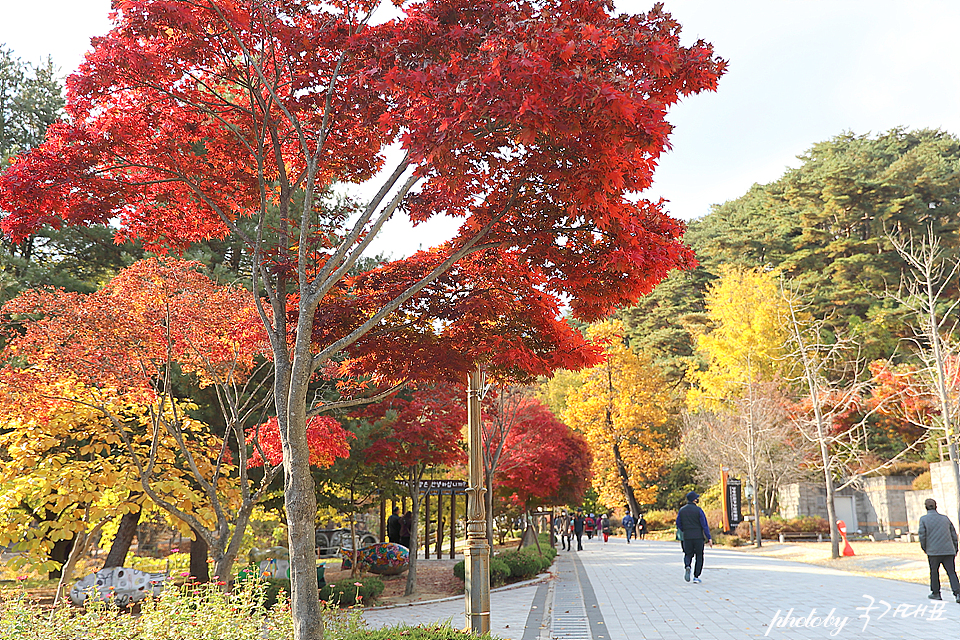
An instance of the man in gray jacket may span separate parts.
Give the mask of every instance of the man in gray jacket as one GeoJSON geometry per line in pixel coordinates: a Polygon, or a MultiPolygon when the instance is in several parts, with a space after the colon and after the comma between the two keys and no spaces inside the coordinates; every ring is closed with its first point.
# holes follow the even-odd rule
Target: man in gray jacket
{"type": "Polygon", "coordinates": [[[936,500],[928,499],[924,501],[928,513],[919,519],[919,539],[921,547],[927,555],[930,569],[930,577],[931,593],[928,598],[941,601],[939,568],[942,564],[949,579],[952,590],[957,602],[960,603],[960,582],[957,575],[955,565],[955,559],[958,552],[958,534],[953,524],[947,516],[940,514],[936,511],[937,505],[936,500]]]}

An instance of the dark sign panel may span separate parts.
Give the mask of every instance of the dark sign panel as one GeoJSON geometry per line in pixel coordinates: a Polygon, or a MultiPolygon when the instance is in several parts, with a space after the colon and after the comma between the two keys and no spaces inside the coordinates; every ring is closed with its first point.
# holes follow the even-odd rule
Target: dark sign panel
{"type": "Polygon", "coordinates": [[[736,478],[730,478],[727,482],[727,494],[726,499],[728,520],[732,528],[744,520],[741,507],[742,493],[741,481],[736,478]]]}
{"type": "Polygon", "coordinates": [[[466,481],[456,480],[424,480],[420,482],[420,491],[423,493],[464,493],[468,485],[466,481]]]}

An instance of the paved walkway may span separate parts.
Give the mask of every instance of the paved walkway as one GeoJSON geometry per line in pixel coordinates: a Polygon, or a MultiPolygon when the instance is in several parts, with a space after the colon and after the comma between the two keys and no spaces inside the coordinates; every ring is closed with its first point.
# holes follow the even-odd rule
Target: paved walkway
{"type": "MultiPolygon", "coordinates": [[[[512,640],[659,640],[663,639],[736,640],[767,637],[780,640],[871,639],[947,640],[960,638],[960,607],[945,588],[943,602],[928,601],[926,588],[920,585],[853,574],[827,568],[708,547],[702,585],[683,581],[682,558],[677,543],[641,541],[627,545],[622,537],[604,544],[598,540],[584,541],[584,552],[561,553],[554,566],[554,578],[547,582],[491,594],[491,623],[494,635],[512,640]]],[[[364,613],[371,627],[397,623],[417,624],[449,619],[456,628],[464,625],[463,599],[364,613]]]]}

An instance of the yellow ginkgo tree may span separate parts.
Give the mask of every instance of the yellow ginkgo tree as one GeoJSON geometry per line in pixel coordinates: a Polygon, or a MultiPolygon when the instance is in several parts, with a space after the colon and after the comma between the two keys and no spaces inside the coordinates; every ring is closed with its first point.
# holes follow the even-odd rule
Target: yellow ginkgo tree
{"type": "Polygon", "coordinates": [[[567,398],[563,420],[574,429],[583,433],[590,445],[594,458],[594,486],[604,504],[626,504],[633,515],[639,514],[641,504],[653,503],[657,489],[656,483],[664,467],[669,463],[675,439],[677,420],[674,402],[662,373],[643,355],[634,354],[623,342],[624,329],[621,323],[610,321],[593,326],[589,331],[591,339],[606,342],[605,357],[603,363],[578,373],[581,384],[572,386],[567,398]]]}
{"type": "MultiPolygon", "coordinates": [[[[771,387],[775,387],[784,359],[784,346],[788,338],[785,307],[774,273],[760,269],[721,268],[720,278],[706,291],[706,308],[711,330],[697,337],[697,352],[705,364],[691,369],[687,374],[693,385],[687,395],[688,408],[694,412],[711,411],[728,415],[740,426],[716,442],[737,459],[730,462],[747,472],[753,491],[754,514],[759,514],[758,483],[759,448],[762,440],[773,435],[782,426],[769,418],[779,414],[768,410],[771,387]]],[[[755,543],[760,546],[759,526],[755,543]]]]}
{"type": "MultiPolygon", "coordinates": [[[[53,466],[111,465],[111,473],[136,478],[136,488],[210,550],[214,574],[226,584],[254,508],[267,494],[270,483],[282,473],[281,461],[269,439],[269,361],[265,359],[266,340],[251,294],[240,287],[219,285],[204,275],[198,264],[169,259],[150,259],[131,264],[96,293],[80,294],[51,290],[27,291],[4,305],[4,312],[12,319],[0,371],[0,422],[17,427],[12,438],[35,432],[46,449],[30,454],[53,466]],[[197,406],[183,393],[205,387],[215,391],[221,424],[216,430],[194,418],[197,406]],[[86,434],[70,435],[71,415],[85,410],[84,424],[97,426],[86,434]]],[[[98,523],[96,494],[78,485],[68,498],[55,492],[44,503],[67,511],[70,499],[76,504],[72,526],[64,524],[62,535],[91,530],[98,523]]],[[[334,454],[318,462],[320,466],[332,463],[334,457],[346,455],[345,432],[336,424],[323,441],[334,454]]]]}

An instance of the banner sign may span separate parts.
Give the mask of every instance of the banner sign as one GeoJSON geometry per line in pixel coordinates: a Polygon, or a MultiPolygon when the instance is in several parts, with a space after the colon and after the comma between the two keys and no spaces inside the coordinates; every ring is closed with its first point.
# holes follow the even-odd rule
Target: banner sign
{"type": "Polygon", "coordinates": [[[420,493],[464,493],[468,485],[467,481],[457,480],[424,480],[420,482],[420,493]]]}
{"type": "Polygon", "coordinates": [[[728,521],[732,528],[744,520],[741,507],[742,493],[741,481],[737,478],[729,478],[726,484],[726,502],[728,521]]]}

